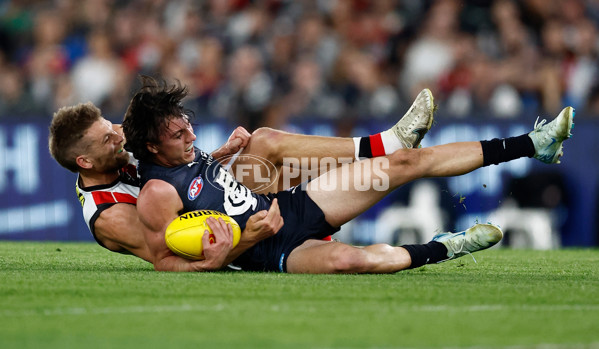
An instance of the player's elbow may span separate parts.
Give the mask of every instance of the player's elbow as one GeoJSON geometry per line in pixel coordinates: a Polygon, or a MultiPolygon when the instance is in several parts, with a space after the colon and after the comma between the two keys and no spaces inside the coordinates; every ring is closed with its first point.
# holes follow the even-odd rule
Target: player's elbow
{"type": "Polygon", "coordinates": [[[164,272],[180,272],[191,271],[188,263],[179,263],[177,257],[173,258],[167,257],[168,258],[156,259],[153,264],[155,271],[164,272]]]}
{"type": "Polygon", "coordinates": [[[167,263],[163,263],[157,262],[159,263],[154,263],[154,270],[160,272],[190,272],[194,271],[197,272],[206,271],[205,269],[197,268],[191,268],[187,265],[174,265],[167,263]]]}
{"type": "Polygon", "coordinates": [[[175,270],[172,270],[166,266],[165,267],[164,263],[156,262],[152,265],[154,266],[154,270],[160,272],[164,272],[173,271],[175,270]]]}
{"type": "Polygon", "coordinates": [[[98,239],[103,245],[104,247],[112,252],[121,253],[130,253],[130,252],[119,244],[110,240],[106,239],[99,238],[98,234],[96,234],[98,239]]]}

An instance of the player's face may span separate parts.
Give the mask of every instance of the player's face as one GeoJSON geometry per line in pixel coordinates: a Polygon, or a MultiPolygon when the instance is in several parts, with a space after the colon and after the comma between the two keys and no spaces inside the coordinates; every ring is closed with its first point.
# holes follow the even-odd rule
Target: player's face
{"type": "Polygon", "coordinates": [[[167,167],[173,167],[192,162],[195,158],[195,152],[193,143],[196,139],[193,129],[187,117],[176,117],[167,122],[160,135],[160,143],[153,146],[155,153],[155,162],[160,165],[167,167]]]}
{"type": "Polygon", "coordinates": [[[123,136],[113,129],[112,123],[104,118],[100,118],[100,120],[96,121],[88,130],[84,136],[88,142],[88,146],[86,150],[86,156],[93,166],[93,170],[102,173],[106,173],[115,171],[126,165],[129,161],[129,156],[128,152],[124,150],[123,146],[125,141],[123,136]]]}

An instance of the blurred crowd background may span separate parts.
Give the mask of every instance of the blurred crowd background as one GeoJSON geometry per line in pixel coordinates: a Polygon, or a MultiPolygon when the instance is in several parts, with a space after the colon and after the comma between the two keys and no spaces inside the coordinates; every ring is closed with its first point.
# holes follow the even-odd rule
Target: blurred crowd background
{"type": "Polygon", "coordinates": [[[512,118],[527,114],[553,116],[565,105],[574,105],[579,116],[599,117],[598,34],[599,0],[252,0],[82,0],[6,0],[0,2],[0,116],[50,116],[58,107],[89,100],[101,107],[107,117],[122,118],[132,92],[139,84],[138,74],[177,79],[189,87],[191,94],[187,105],[201,118],[219,118],[254,129],[263,125],[280,127],[293,118],[317,117],[340,121],[371,118],[394,119],[406,109],[421,87],[431,87],[444,115],[449,117],[512,118]]]}

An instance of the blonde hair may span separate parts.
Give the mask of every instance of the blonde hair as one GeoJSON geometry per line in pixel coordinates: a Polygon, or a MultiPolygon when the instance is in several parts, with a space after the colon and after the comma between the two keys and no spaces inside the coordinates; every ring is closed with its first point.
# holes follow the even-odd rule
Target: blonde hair
{"type": "Polygon", "coordinates": [[[49,150],[51,155],[60,165],[73,172],[79,172],[79,167],[76,162],[77,157],[84,149],[86,145],[82,143],[83,137],[91,125],[102,117],[100,109],[90,102],[78,104],[74,106],[63,107],[53,114],[53,118],[49,130],[49,150]]]}

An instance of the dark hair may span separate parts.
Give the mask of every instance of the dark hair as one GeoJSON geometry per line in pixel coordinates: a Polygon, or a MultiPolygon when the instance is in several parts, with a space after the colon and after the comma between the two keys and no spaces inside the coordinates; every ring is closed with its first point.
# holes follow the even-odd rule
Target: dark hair
{"type": "Polygon", "coordinates": [[[73,172],[79,172],[79,167],[76,162],[76,157],[82,153],[89,144],[84,144],[82,141],[83,137],[92,124],[101,118],[101,110],[90,102],[78,104],[74,106],[63,107],[53,114],[53,118],[49,130],[49,150],[51,155],[60,165],[73,172]]]}
{"type": "Polygon", "coordinates": [[[147,161],[151,161],[153,155],[147,148],[146,143],[159,143],[160,132],[166,124],[171,119],[180,117],[184,114],[191,118],[192,112],[183,108],[182,101],[188,94],[188,89],[177,80],[175,84],[170,85],[163,79],[158,81],[151,77],[147,76],[141,76],[142,87],[136,92],[131,101],[126,112],[122,125],[126,140],[126,147],[138,160],[147,161]]]}

